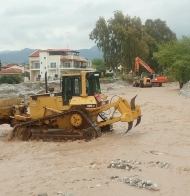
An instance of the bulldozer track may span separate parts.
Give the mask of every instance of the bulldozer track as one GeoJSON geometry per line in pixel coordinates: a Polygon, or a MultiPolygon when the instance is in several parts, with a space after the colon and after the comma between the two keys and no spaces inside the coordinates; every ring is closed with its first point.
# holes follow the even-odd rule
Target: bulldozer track
{"type": "Polygon", "coordinates": [[[101,136],[101,130],[98,126],[96,122],[92,120],[90,116],[84,111],[80,109],[69,109],[71,110],[60,112],[62,113],[56,113],[51,115],[45,116],[41,118],[20,123],[16,125],[15,126],[12,132],[12,138],[16,137],[22,140],[37,139],[43,139],[43,141],[60,141],[72,139],[73,140],[81,139],[90,140],[97,137],[101,136]],[[70,129],[56,127],[50,126],[53,124],[51,124],[45,128],[49,129],[49,131],[45,132],[45,133],[41,131],[43,128],[43,122],[53,122],[57,121],[58,118],[63,118],[72,114],[78,114],[83,117],[82,118],[83,122],[84,121],[81,126],[70,129]],[[87,128],[84,128],[84,123],[87,128]]]}

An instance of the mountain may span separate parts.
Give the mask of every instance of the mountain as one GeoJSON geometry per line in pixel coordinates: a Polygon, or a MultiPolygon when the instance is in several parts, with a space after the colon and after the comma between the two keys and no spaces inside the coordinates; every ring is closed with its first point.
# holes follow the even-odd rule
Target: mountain
{"type": "Polygon", "coordinates": [[[6,62],[7,63],[18,63],[22,64],[24,63],[28,64],[29,62],[29,55],[35,51],[37,50],[35,49],[30,49],[26,48],[24,49],[23,49],[19,51],[4,51],[0,52],[0,59],[2,63],[6,62]]]}
{"type": "MultiPolygon", "coordinates": [[[[3,64],[4,62],[9,63],[17,63],[24,64],[22,63],[28,64],[29,62],[29,55],[30,55],[35,51],[38,49],[32,49],[26,48],[19,51],[0,51],[0,60],[3,64]]],[[[101,58],[103,57],[103,53],[96,47],[98,46],[93,46],[93,47],[89,49],[85,49],[75,50],[79,52],[80,52],[80,56],[82,56],[90,60],[91,60],[95,58],[101,58]]]]}
{"type": "Polygon", "coordinates": [[[76,50],[80,52],[80,56],[82,56],[90,60],[91,60],[95,58],[103,58],[103,54],[102,51],[99,50],[97,46],[93,46],[92,48],[88,49],[84,49],[76,50]]]}

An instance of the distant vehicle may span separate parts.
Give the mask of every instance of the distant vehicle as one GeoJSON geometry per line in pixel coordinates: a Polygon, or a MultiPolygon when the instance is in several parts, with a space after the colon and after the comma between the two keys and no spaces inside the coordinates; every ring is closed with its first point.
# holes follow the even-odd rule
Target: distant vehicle
{"type": "Polygon", "coordinates": [[[141,65],[151,74],[148,74],[148,75],[140,78],[133,82],[133,86],[136,87],[152,87],[153,85],[156,86],[162,86],[162,83],[166,83],[168,80],[167,81],[167,76],[158,76],[152,68],[138,57],[136,57],[135,60],[135,68],[134,72],[137,73],[139,73],[139,66],[141,65]]]}

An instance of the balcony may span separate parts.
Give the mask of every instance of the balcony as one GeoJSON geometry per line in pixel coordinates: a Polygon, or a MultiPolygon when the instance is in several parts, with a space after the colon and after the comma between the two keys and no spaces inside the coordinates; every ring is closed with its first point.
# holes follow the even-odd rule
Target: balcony
{"type": "Polygon", "coordinates": [[[40,70],[40,65],[32,65],[31,68],[31,70],[40,70]]]}
{"type": "Polygon", "coordinates": [[[65,63],[60,65],[60,69],[65,68],[71,68],[71,64],[69,63],[65,63]]]}
{"type": "Polygon", "coordinates": [[[57,69],[56,63],[55,65],[48,65],[48,69],[55,70],[57,69]]]}

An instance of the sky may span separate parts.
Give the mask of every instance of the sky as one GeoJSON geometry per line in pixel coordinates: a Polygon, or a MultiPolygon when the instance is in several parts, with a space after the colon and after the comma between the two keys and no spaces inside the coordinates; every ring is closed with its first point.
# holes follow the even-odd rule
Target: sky
{"type": "Polygon", "coordinates": [[[90,40],[89,35],[95,27],[96,22],[100,17],[104,17],[106,21],[113,16],[114,11],[121,11],[125,16],[129,15],[131,17],[140,17],[143,25],[148,18],[153,20],[160,19],[166,22],[167,26],[177,35],[178,39],[183,35],[190,36],[190,0],[93,0],[95,1],[89,0],[0,0],[0,51],[11,50],[21,50],[25,48],[38,49],[70,49],[74,50],[83,49],[88,49],[97,44],[92,40],[90,40]]]}

